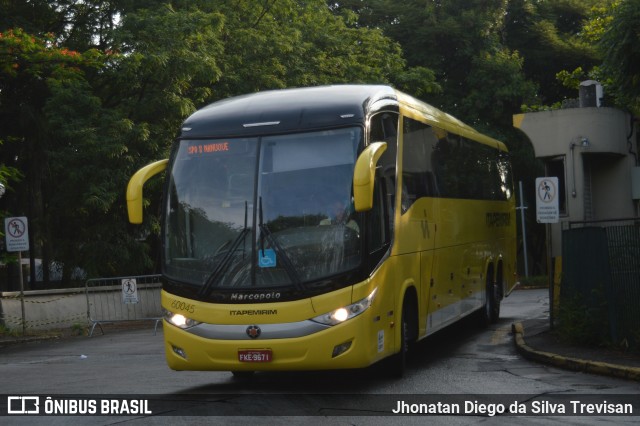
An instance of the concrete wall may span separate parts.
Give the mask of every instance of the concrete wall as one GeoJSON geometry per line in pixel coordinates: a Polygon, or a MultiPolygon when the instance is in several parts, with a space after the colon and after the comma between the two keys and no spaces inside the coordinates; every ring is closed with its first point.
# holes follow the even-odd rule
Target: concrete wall
{"type": "MultiPolygon", "coordinates": [[[[87,300],[84,288],[74,288],[76,289],[28,291],[24,292],[24,318],[27,329],[46,330],[46,329],[67,328],[75,324],[88,325],[87,300]]],[[[19,292],[2,292],[0,296],[0,310],[5,326],[10,329],[22,330],[22,304],[19,292]]]]}
{"type": "MultiPolygon", "coordinates": [[[[138,291],[138,303],[128,304],[123,302],[122,289],[118,286],[103,286],[96,282],[95,286],[89,285],[88,291],[84,288],[79,288],[60,290],[24,291],[24,317],[27,330],[44,330],[69,328],[77,324],[84,326],[91,325],[92,321],[101,322],[125,321],[158,318],[162,316],[160,301],[160,284],[140,284],[138,291]]],[[[22,330],[22,304],[19,292],[1,292],[0,297],[0,318],[6,327],[12,330],[22,330]]]]}
{"type": "Polygon", "coordinates": [[[602,153],[624,155],[628,155],[627,137],[629,130],[629,115],[621,110],[610,108],[572,108],[549,111],[544,111],[513,115],[514,126],[522,130],[532,141],[537,157],[548,157],[567,154],[572,143],[580,143],[583,138],[587,138],[589,142],[588,152],[593,153],[602,153]]]}

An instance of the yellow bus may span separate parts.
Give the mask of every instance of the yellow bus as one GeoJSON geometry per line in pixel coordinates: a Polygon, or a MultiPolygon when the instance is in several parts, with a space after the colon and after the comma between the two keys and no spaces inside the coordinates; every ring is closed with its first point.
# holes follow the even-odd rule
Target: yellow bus
{"type": "Polygon", "coordinates": [[[126,193],[131,223],[142,223],[143,185],[150,178],[166,169],[166,183],[162,213],[162,266],[165,351],[169,367],[175,370],[223,370],[242,376],[254,371],[339,369],[365,367],[387,358],[392,372],[402,375],[409,345],[473,313],[486,323],[498,320],[501,300],[514,288],[516,273],[515,204],[507,149],[503,143],[483,135],[453,117],[390,87],[375,85],[340,85],[260,92],[216,102],[194,113],[185,121],[169,157],[140,169],[131,179],[126,193]]]}

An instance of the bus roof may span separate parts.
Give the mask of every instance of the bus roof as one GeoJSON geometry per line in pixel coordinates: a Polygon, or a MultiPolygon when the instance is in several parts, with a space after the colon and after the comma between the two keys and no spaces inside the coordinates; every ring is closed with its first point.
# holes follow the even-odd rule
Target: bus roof
{"type": "Polygon", "coordinates": [[[180,138],[217,138],[282,133],[331,127],[338,125],[359,125],[363,123],[367,115],[384,107],[391,107],[410,117],[427,121],[427,123],[495,147],[506,150],[502,143],[479,133],[456,118],[391,87],[382,85],[333,85],[265,91],[229,98],[211,104],[199,110],[186,119],[181,130],[180,138]]]}

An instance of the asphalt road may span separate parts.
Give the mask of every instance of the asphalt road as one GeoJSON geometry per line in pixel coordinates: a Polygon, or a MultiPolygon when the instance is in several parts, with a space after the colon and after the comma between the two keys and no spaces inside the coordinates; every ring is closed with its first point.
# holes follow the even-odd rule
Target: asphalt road
{"type": "Polygon", "coordinates": [[[617,402],[624,394],[640,399],[640,385],[636,382],[567,371],[529,362],[518,355],[513,344],[511,323],[533,318],[547,318],[549,306],[546,290],[518,290],[503,302],[500,323],[484,329],[467,320],[419,343],[410,358],[406,375],[400,380],[385,376],[383,365],[355,371],[275,373],[258,373],[250,380],[236,380],[229,372],[174,372],[166,367],[161,331],[154,335],[153,328],[111,332],[97,336],[27,343],[0,348],[0,413],[6,412],[7,396],[39,395],[42,407],[46,397],[73,399],[73,395],[95,401],[99,408],[102,401],[121,396],[129,399],[130,410],[134,399],[146,400],[150,413],[110,416],[5,416],[0,421],[10,424],[83,425],[129,424],[271,424],[338,425],[439,424],[454,425],[487,424],[637,424],[640,414],[635,412],[633,417],[599,416],[557,416],[559,406],[569,409],[569,399],[617,402]],[[408,405],[415,403],[440,404],[441,410],[472,407],[468,415],[414,416],[395,416],[392,411],[403,401],[408,405]],[[490,403],[495,410],[515,402],[522,402],[528,411],[527,416],[517,418],[507,414],[491,415],[490,403]],[[542,415],[532,413],[532,400],[547,404],[535,406],[542,415]],[[554,395],[571,395],[555,402],[554,395]]]}

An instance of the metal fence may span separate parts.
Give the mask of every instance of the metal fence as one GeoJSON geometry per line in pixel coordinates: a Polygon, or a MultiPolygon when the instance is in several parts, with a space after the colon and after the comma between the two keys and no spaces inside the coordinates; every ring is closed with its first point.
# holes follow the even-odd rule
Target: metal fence
{"type": "Polygon", "coordinates": [[[563,297],[580,295],[587,308],[604,307],[609,337],[614,343],[630,345],[636,350],[640,348],[640,219],[621,219],[616,221],[570,222],[569,229],[563,230],[563,268],[562,293],[563,297]]]}
{"type": "Polygon", "coordinates": [[[148,275],[146,276],[139,276],[93,279],[86,281],[85,289],[87,300],[87,316],[92,325],[88,336],[92,335],[97,325],[104,334],[101,324],[128,321],[155,320],[154,333],[162,317],[162,311],[160,299],[161,284],[160,275],[148,275]]]}

